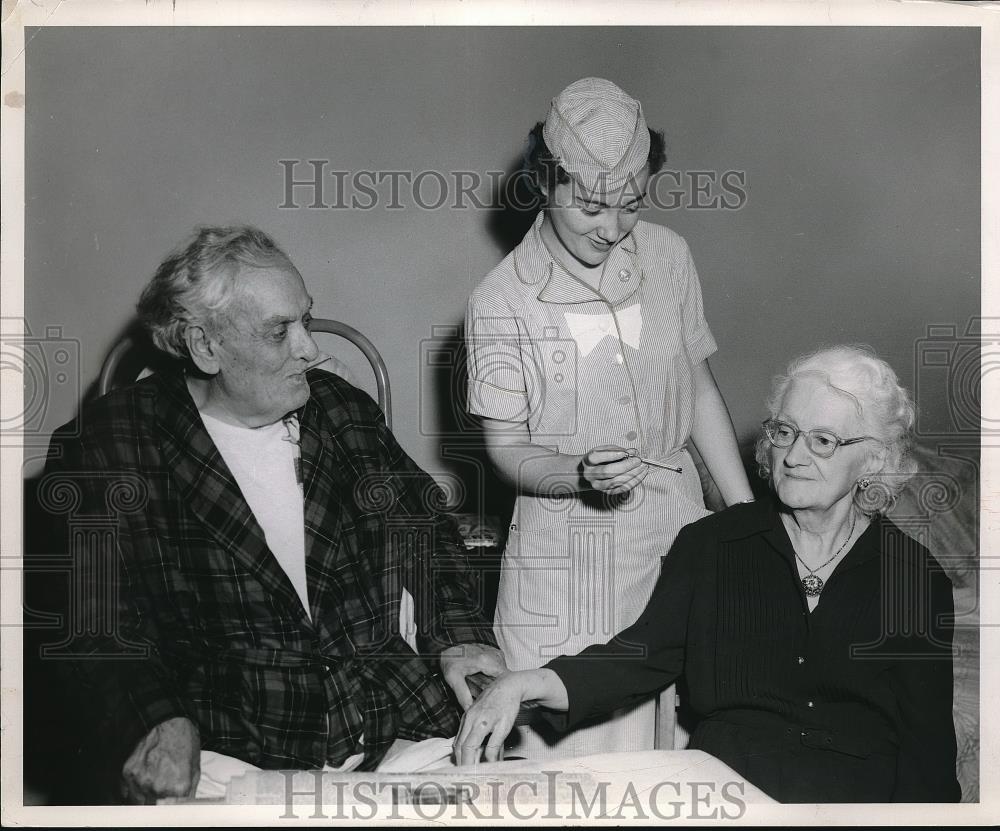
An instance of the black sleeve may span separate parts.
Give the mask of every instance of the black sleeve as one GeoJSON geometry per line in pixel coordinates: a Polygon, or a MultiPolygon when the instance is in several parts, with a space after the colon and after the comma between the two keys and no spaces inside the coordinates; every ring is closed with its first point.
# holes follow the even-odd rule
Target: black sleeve
{"type": "Polygon", "coordinates": [[[699,559],[706,556],[703,537],[691,526],[686,526],[679,534],[666,559],[649,602],[637,621],[605,644],[590,646],[575,656],[561,656],[545,665],[560,677],[568,692],[569,710],[565,718],[553,721],[558,727],[568,729],[585,720],[637,702],[672,683],[683,671],[688,618],[697,583],[699,559]]]}

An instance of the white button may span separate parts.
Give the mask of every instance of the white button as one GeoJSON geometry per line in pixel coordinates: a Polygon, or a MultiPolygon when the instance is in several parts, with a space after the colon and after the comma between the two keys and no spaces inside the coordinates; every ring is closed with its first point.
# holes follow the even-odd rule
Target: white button
{"type": "Polygon", "coordinates": [[[805,663],[805,658],[801,656],[797,656],[797,663],[801,665],[805,663]]]}
{"type": "Polygon", "coordinates": [[[628,270],[622,269],[619,274],[621,282],[627,282],[630,276],[630,272],[628,270]]]}
{"type": "Polygon", "coordinates": [[[814,702],[810,700],[810,701],[807,702],[807,707],[810,708],[814,708],[814,702]]]}
{"type": "Polygon", "coordinates": [[[624,360],[623,355],[619,353],[615,357],[615,361],[619,364],[623,364],[624,360]]]}
{"type": "Polygon", "coordinates": [[[637,433],[634,431],[629,431],[626,435],[626,440],[632,442],[630,441],[634,441],[637,437],[637,433]]]}

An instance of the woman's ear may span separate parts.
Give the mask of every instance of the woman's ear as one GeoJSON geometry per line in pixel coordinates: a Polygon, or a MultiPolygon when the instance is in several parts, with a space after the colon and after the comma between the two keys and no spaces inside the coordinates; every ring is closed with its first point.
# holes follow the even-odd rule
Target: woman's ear
{"type": "Polygon", "coordinates": [[[888,449],[884,446],[880,445],[877,450],[870,452],[868,458],[868,463],[866,466],[866,475],[871,477],[877,475],[884,469],[888,456],[888,449]]]}
{"type": "Polygon", "coordinates": [[[215,375],[221,370],[217,352],[217,342],[212,339],[202,325],[190,325],[185,330],[184,335],[189,354],[196,367],[206,375],[215,375]]]}

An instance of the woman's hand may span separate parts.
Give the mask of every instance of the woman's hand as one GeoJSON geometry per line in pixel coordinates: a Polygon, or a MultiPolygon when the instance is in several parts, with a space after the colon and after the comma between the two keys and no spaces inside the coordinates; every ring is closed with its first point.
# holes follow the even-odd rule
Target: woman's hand
{"type": "Polygon", "coordinates": [[[568,710],[568,697],[565,685],[553,670],[543,669],[504,673],[485,689],[464,715],[454,746],[457,765],[474,765],[480,761],[493,762],[502,760],[503,744],[512,729],[522,702],[532,701],[555,710],[568,710]]]}
{"type": "Polygon", "coordinates": [[[613,495],[627,493],[641,483],[650,470],[649,466],[623,448],[611,444],[592,448],[582,459],[580,470],[582,476],[592,489],[613,495]]]}
{"type": "Polygon", "coordinates": [[[527,693],[523,672],[508,672],[499,677],[483,691],[479,697],[464,714],[454,747],[456,762],[459,766],[479,763],[481,754],[486,762],[502,760],[502,745],[512,729],[520,707],[527,693]]]}

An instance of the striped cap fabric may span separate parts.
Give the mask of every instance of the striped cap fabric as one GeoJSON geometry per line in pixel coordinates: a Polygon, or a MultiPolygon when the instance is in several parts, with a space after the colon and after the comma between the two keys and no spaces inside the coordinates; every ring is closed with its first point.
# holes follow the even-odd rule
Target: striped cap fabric
{"type": "Polygon", "coordinates": [[[553,100],[543,128],[543,136],[549,149],[565,169],[590,191],[612,191],[621,188],[640,172],[647,162],[650,144],[648,128],[639,102],[607,79],[587,77],[570,84],[553,100]]]}

